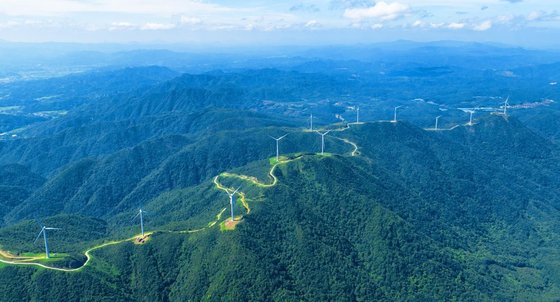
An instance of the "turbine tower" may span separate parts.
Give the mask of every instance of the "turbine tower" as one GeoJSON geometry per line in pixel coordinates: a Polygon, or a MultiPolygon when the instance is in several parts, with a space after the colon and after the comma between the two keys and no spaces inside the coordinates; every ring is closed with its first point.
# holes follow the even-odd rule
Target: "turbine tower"
{"type": "Polygon", "coordinates": [[[438,130],[438,126],[439,120],[441,116],[437,116],[435,122],[435,126],[434,130],[438,131],[436,130],[438,130]]]}
{"type": "Polygon", "coordinates": [[[324,153],[324,141],[325,135],[329,133],[332,130],[329,130],[327,131],[323,133],[322,133],[318,131],[317,132],[320,136],[321,134],[321,155],[325,154],[324,153]]]}
{"type": "Polygon", "coordinates": [[[473,115],[475,111],[473,110],[468,111],[469,115],[470,113],[469,121],[467,125],[469,126],[473,126],[473,115]]]}
{"type": "Polygon", "coordinates": [[[40,237],[42,233],[44,241],[45,248],[45,252],[46,258],[50,258],[49,247],[48,248],[47,232],[45,231],[50,230],[60,230],[60,228],[45,227],[43,224],[40,232],[36,238],[34,242],[35,244],[40,237]]]}
{"type": "Polygon", "coordinates": [[[289,134],[286,134],[280,137],[276,138],[272,136],[269,136],[276,141],[276,160],[279,161],[279,141],[286,137],[289,134]]]}
{"type": "Polygon", "coordinates": [[[143,218],[143,214],[147,212],[141,209],[139,209],[138,214],[135,214],[137,215],[133,217],[133,220],[137,217],[139,216],[140,218],[141,230],[141,234],[143,238],[144,235],[144,229],[143,218]]]}
{"type": "Polygon", "coordinates": [[[360,109],[358,105],[356,108],[356,124],[359,124],[359,115],[360,109]]]}
{"type": "Polygon", "coordinates": [[[403,106],[398,106],[394,107],[394,116],[392,121],[390,122],[396,123],[397,121],[397,109],[401,108],[403,106]]]}
{"type": "Polygon", "coordinates": [[[313,115],[311,112],[310,117],[310,131],[313,131],[313,115]]]}
{"type": "Polygon", "coordinates": [[[239,186],[236,190],[231,193],[230,193],[228,189],[225,189],[225,190],[228,195],[230,200],[231,216],[231,220],[234,221],[234,197],[235,193],[237,193],[240,188],[239,186]]]}
{"type": "Polygon", "coordinates": [[[505,116],[507,116],[507,108],[509,104],[509,96],[508,96],[505,101],[504,103],[503,114],[505,116]]]}

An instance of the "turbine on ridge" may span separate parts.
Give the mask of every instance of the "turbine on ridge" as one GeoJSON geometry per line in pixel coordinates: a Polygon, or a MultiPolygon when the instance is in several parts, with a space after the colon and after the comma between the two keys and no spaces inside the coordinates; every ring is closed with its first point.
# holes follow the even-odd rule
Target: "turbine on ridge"
{"type": "Polygon", "coordinates": [[[270,137],[276,141],[276,160],[279,161],[279,141],[286,137],[289,134],[286,134],[282,136],[277,138],[274,137],[269,135],[269,137],[270,137]]]}
{"type": "Polygon", "coordinates": [[[442,116],[437,116],[435,121],[435,125],[434,130],[438,131],[436,130],[438,130],[438,126],[439,120],[441,117],[442,116]]]}
{"type": "Polygon", "coordinates": [[[235,193],[237,193],[241,186],[239,186],[236,190],[231,193],[230,193],[228,189],[225,189],[225,190],[229,197],[230,201],[231,215],[231,219],[233,223],[234,219],[234,197],[235,193]]]}
{"type": "Polygon", "coordinates": [[[41,225],[41,230],[35,240],[34,243],[38,240],[42,233],[43,236],[45,248],[45,252],[46,258],[50,258],[49,247],[48,248],[47,232],[45,231],[50,230],[60,230],[60,228],[58,228],[46,227],[45,225],[41,225]]]}
{"type": "Polygon", "coordinates": [[[401,108],[402,106],[403,105],[394,107],[394,116],[392,121],[390,122],[396,123],[397,121],[397,109],[401,108]]]}
{"type": "Polygon", "coordinates": [[[143,214],[147,212],[145,211],[141,209],[140,208],[138,212],[133,218],[133,220],[139,216],[140,217],[141,233],[142,237],[144,237],[144,231],[143,214]]]}
{"type": "Polygon", "coordinates": [[[325,135],[329,133],[332,130],[329,130],[327,131],[323,133],[322,133],[318,131],[316,131],[320,136],[321,134],[321,155],[325,154],[324,153],[324,141],[325,135]]]}
{"type": "Polygon", "coordinates": [[[467,125],[469,126],[473,126],[473,114],[476,112],[473,110],[468,111],[469,115],[470,113],[469,121],[467,125]]]}

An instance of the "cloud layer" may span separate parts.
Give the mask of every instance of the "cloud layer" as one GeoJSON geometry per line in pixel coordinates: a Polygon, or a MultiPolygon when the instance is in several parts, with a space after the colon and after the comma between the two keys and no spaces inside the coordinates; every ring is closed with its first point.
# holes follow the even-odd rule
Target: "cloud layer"
{"type": "Polygon", "coordinates": [[[344,13],[344,17],[354,20],[360,21],[364,19],[374,19],[382,21],[389,21],[401,18],[407,13],[408,13],[410,9],[408,5],[396,2],[389,3],[382,1],[375,3],[372,7],[358,8],[352,8],[346,9],[344,13]]]}
{"type": "Polygon", "coordinates": [[[209,0],[1,0],[0,5],[0,40],[37,35],[48,30],[55,37],[67,37],[71,40],[70,32],[74,35],[96,33],[123,38],[122,33],[126,34],[125,38],[135,41],[154,36],[150,34],[169,32],[169,37],[180,37],[193,33],[224,32],[224,37],[233,37],[225,32],[239,31],[253,33],[309,32],[313,37],[317,32],[366,31],[400,33],[404,36],[420,32],[421,35],[446,33],[478,35],[501,31],[538,30],[560,30],[560,15],[555,1],[537,0],[526,1],[518,0],[480,0],[458,1],[432,0],[386,0],[382,1],[366,0],[290,0],[271,3],[267,0],[235,1],[209,0]]]}

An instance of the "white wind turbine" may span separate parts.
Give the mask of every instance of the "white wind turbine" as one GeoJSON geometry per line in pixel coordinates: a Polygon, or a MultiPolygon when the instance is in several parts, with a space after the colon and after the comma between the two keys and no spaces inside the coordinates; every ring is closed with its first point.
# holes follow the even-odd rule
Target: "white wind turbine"
{"type": "Polygon", "coordinates": [[[225,190],[228,195],[230,200],[231,216],[231,220],[234,221],[234,197],[235,193],[237,193],[240,188],[239,186],[236,190],[231,193],[230,192],[228,189],[225,189],[225,190]]]}
{"type": "Polygon", "coordinates": [[[47,227],[43,225],[41,225],[41,230],[35,240],[34,243],[38,240],[42,233],[44,241],[46,258],[50,258],[49,247],[48,248],[47,232],[45,231],[50,230],[60,230],[60,228],[57,228],[47,227]]]}
{"type": "Polygon", "coordinates": [[[132,220],[139,216],[140,218],[141,234],[143,238],[144,235],[144,231],[143,214],[147,212],[145,210],[139,209],[138,213],[134,216],[132,220]]]}
{"type": "Polygon", "coordinates": [[[401,108],[403,106],[398,106],[394,107],[394,116],[392,121],[390,122],[396,123],[397,121],[397,109],[401,108]]]}
{"type": "Polygon", "coordinates": [[[276,141],[276,160],[279,161],[279,141],[286,137],[289,134],[286,134],[282,136],[277,138],[274,137],[269,135],[269,137],[270,137],[276,141]]]}
{"type": "Polygon", "coordinates": [[[475,112],[474,110],[471,110],[467,111],[470,115],[468,124],[467,125],[469,126],[473,126],[473,115],[475,112]]]}
{"type": "Polygon", "coordinates": [[[439,120],[441,117],[442,116],[437,116],[435,122],[435,126],[434,130],[438,130],[438,126],[439,120]]]}
{"type": "Polygon", "coordinates": [[[330,130],[327,131],[323,133],[322,133],[318,131],[316,131],[320,136],[321,134],[321,155],[325,154],[324,153],[324,144],[325,146],[324,141],[325,135],[326,135],[330,132],[332,131],[330,130]]]}
{"type": "Polygon", "coordinates": [[[503,115],[506,116],[507,116],[507,110],[509,103],[509,96],[508,96],[505,101],[504,103],[503,110],[503,115]]]}

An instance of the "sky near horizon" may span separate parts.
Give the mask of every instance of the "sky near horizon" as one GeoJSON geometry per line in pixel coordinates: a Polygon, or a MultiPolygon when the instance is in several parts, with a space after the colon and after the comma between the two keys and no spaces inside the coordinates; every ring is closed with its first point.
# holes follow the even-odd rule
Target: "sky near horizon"
{"type": "Polygon", "coordinates": [[[240,44],[264,43],[273,45],[286,44],[296,44],[300,45],[368,43],[406,39],[422,41],[445,40],[457,40],[504,43],[538,47],[559,46],[560,42],[556,41],[560,34],[560,4],[553,0],[479,0],[465,1],[419,0],[376,1],[368,0],[314,0],[268,1],[258,0],[236,1],[214,0],[205,1],[199,0],[1,0],[0,5],[0,39],[11,41],[32,42],[126,43],[131,42],[149,43],[240,44]]]}

